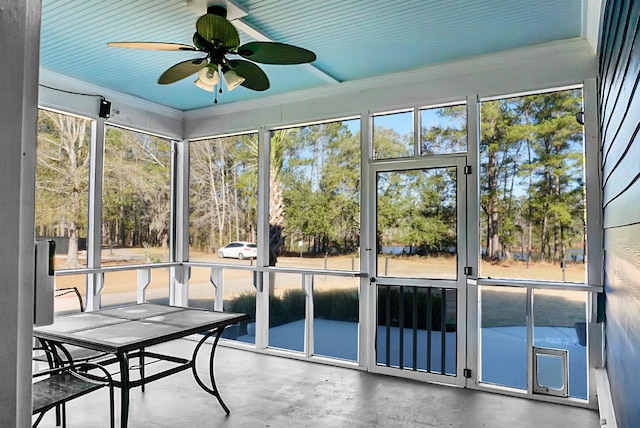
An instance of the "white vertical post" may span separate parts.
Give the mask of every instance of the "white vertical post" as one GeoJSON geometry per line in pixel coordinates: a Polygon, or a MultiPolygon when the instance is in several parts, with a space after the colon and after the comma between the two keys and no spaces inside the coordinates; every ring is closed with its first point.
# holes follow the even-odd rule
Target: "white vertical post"
{"type": "MultiPolygon", "coordinates": [[[[189,260],[189,248],[188,235],[189,221],[188,198],[189,140],[178,142],[172,141],[172,156],[171,207],[172,215],[171,220],[170,261],[182,263],[189,260]]],[[[169,300],[171,305],[188,307],[188,286],[190,275],[190,267],[181,265],[170,268],[169,273],[169,300]]]]}
{"type": "Polygon", "coordinates": [[[367,111],[363,111],[360,118],[361,154],[360,163],[361,167],[360,180],[361,186],[360,205],[361,229],[359,246],[360,262],[360,271],[367,274],[360,278],[359,329],[358,359],[361,367],[372,367],[376,366],[375,355],[375,339],[376,285],[369,281],[369,276],[375,276],[375,250],[371,249],[375,247],[375,219],[372,218],[375,205],[375,177],[370,173],[369,164],[373,147],[372,138],[373,127],[371,113],[367,111]]]}
{"type": "Polygon", "coordinates": [[[0,283],[2,287],[2,297],[0,301],[0,344],[0,394],[2,401],[0,416],[3,426],[27,427],[31,425],[31,360],[33,317],[35,172],[40,26],[41,5],[39,0],[0,0],[0,92],[2,100],[0,104],[0,146],[2,150],[0,157],[0,200],[2,204],[0,211],[0,283]]]}
{"type": "Polygon", "coordinates": [[[177,142],[172,142],[172,176],[173,178],[171,191],[172,195],[172,209],[173,215],[171,219],[171,226],[173,239],[170,243],[170,261],[175,262],[180,262],[187,261],[189,256],[189,243],[188,239],[189,219],[189,212],[188,199],[189,189],[188,185],[189,171],[189,140],[177,142]]]}
{"type": "Polygon", "coordinates": [[[314,277],[313,274],[302,274],[302,288],[305,294],[305,327],[304,346],[304,350],[306,357],[311,357],[314,352],[314,327],[313,323],[314,319],[313,292],[313,281],[314,277]]]}
{"type": "Polygon", "coordinates": [[[214,310],[219,311],[223,311],[224,287],[223,283],[224,279],[224,270],[221,268],[213,268],[213,266],[210,270],[210,282],[215,289],[215,293],[214,310]]]}
{"type": "MultiPolygon", "coordinates": [[[[256,268],[268,267],[269,261],[269,172],[270,150],[270,131],[263,126],[258,129],[258,176],[257,239],[258,251],[256,261],[256,268]]],[[[256,324],[255,343],[256,349],[265,349],[268,345],[269,317],[269,295],[274,286],[270,281],[270,276],[268,272],[258,270],[256,276],[256,324]]]]}
{"type": "Polygon", "coordinates": [[[86,300],[85,311],[91,311],[100,309],[101,301],[101,294],[104,287],[104,272],[97,273],[87,274],[86,285],[86,300]]]}
{"type": "Polygon", "coordinates": [[[534,324],[533,309],[534,291],[532,287],[527,287],[526,301],[527,345],[527,394],[529,395],[533,394],[534,369],[534,357],[534,324]]]}
{"type": "Polygon", "coordinates": [[[170,268],[170,280],[169,299],[170,305],[186,307],[188,306],[188,283],[190,276],[190,267],[181,265],[179,266],[174,266],[170,268]]]}
{"type": "Polygon", "coordinates": [[[151,269],[146,269],[137,269],[137,303],[144,303],[146,300],[146,289],[150,283],[151,279],[151,269]]]}
{"type": "Polygon", "coordinates": [[[256,349],[266,349],[268,345],[269,319],[269,308],[268,304],[269,294],[269,287],[273,287],[273,283],[266,286],[265,288],[263,283],[268,282],[269,273],[267,272],[256,271],[256,298],[255,335],[255,345],[256,349]]]}
{"type": "Polygon", "coordinates": [[[466,288],[459,291],[466,299],[466,305],[458,305],[458,311],[466,311],[466,367],[460,367],[471,369],[472,375],[470,379],[465,379],[465,385],[469,386],[469,382],[478,383],[480,378],[481,371],[479,351],[481,349],[480,342],[478,321],[479,313],[479,288],[476,283],[479,275],[479,212],[477,208],[479,204],[479,156],[480,134],[480,103],[476,94],[468,94],[467,99],[467,164],[471,169],[471,174],[466,175],[465,222],[467,223],[458,225],[466,231],[465,258],[467,262],[463,265],[472,267],[472,274],[466,277],[466,288]]]}
{"type": "MultiPolygon", "coordinates": [[[[593,78],[584,81],[583,90],[584,120],[585,181],[586,189],[587,248],[586,260],[587,266],[587,284],[603,288],[604,245],[603,240],[603,213],[602,206],[601,157],[599,129],[597,80],[593,78]]],[[[598,298],[596,293],[588,293],[588,301],[587,328],[588,338],[587,342],[588,350],[588,383],[589,399],[591,403],[597,402],[597,386],[595,380],[595,368],[604,366],[606,359],[604,322],[597,323],[598,298]]]]}
{"type": "MultiPolygon", "coordinates": [[[[87,268],[97,268],[101,266],[102,210],[103,172],[104,152],[105,118],[96,118],[91,124],[90,160],[88,201],[87,254],[87,268]]],[[[101,302],[101,293],[103,285],[104,276],[97,274],[88,274],[86,282],[86,311],[100,310],[101,302]]]]}

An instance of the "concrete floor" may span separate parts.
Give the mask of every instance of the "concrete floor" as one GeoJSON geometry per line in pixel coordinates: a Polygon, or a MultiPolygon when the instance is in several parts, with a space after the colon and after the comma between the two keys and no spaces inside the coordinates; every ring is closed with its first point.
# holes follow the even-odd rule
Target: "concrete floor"
{"type": "MultiPolygon", "coordinates": [[[[291,427],[503,427],[535,428],[568,427],[599,428],[599,417],[596,411],[458,388],[422,383],[343,368],[294,360],[219,346],[216,357],[216,377],[222,396],[232,412],[227,417],[216,399],[203,392],[195,382],[189,370],[150,384],[143,394],[138,388],[131,393],[130,427],[187,428],[212,427],[270,428],[291,427]]],[[[67,404],[67,427],[109,427],[107,407],[108,397],[106,388],[67,404]]],[[[196,343],[192,341],[180,340],[153,349],[188,356],[196,343]]],[[[55,427],[53,411],[45,416],[39,427],[55,427]]],[[[206,374],[204,366],[198,369],[206,374]]]]}

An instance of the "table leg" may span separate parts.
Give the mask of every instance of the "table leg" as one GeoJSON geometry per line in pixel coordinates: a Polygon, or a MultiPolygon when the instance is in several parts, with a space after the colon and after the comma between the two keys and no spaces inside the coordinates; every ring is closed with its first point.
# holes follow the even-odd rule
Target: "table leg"
{"type": "MultiPolygon", "coordinates": [[[[144,348],[141,348],[140,351],[139,362],[140,366],[139,370],[141,379],[143,379],[144,381],[145,375],[145,367],[144,352],[144,348]]],[[[142,383],[141,387],[141,391],[145,393],[145,383],[142,383]]]]}
{"type": "Polygon", "coordinates": [[[121,384],[120,388],[121,392],[121,428],[126,428],[128,424],[129,398],[129,365],[128,358],[126,353],[120,353],[116,355],[119,362],[120,372],[120,380],[121,384]]]}
{"type": "Polygon", "coordinates": [[[204,335],[197,345],[193,354],[191,366],[194,377],[199,386],[207,392],[216,397],[224,411],[225,411],[228,416],[231,412],[222,399],[215,382],[214,367],[214,360],[216,348],[223,331],[224,327],[219,328],[211,331],[204,335]],[[214,335],[216,335],[212,346],[209,361],[209,379],[211,384],[211,388],[204,384],[197,373],[196,362],[197,355],[203,343],[210,337],[214,335]]]}

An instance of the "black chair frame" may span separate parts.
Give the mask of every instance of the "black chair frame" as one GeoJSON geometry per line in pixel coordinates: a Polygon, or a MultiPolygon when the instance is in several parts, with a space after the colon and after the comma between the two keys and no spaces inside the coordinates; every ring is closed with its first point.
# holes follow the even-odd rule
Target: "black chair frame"
{"type": "MultiPolygon", "coordinates": [[[[60,410],[62,426],[66,428],[66,412],[65,403],[104,387],[109,387],[110,428],[115,428],[114,401],[114,386],[113,379],[108,370],[98,364],[87,362],[65,364],[55,353],[45,347],[37,347],[33,349],[46,353],[50,368],[34,373],[32,388],[33,404],[32,415],[38,415],[33,424],[33,428],[38,426],[46,412],[55,408],[60,410]],[[100,374],[90,372],[98,370],[100,374]]],[[[56,416],[56,423],[60,424],[60,420],[56,416]]]]}

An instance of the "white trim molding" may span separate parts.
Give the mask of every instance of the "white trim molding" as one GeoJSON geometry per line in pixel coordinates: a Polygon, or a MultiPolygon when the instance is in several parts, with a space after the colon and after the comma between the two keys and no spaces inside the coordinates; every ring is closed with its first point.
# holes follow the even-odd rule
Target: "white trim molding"
{"type": "Polygon", "coordinates": [[[606,368],[595,368],[595,374],[597,387],[598,409],[599,407],[600,423],[601,427],[612,428],[617,428],[617,423],[610,390],[610,386],[607,373],[606,368]]]}

